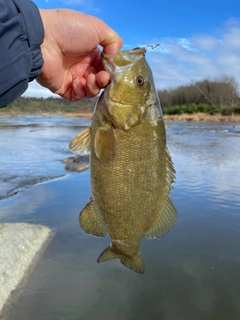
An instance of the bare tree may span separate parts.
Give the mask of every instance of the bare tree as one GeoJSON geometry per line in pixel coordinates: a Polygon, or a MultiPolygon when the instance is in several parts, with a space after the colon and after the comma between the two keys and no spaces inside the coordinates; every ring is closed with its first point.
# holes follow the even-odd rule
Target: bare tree
{"type": "Polygon", "coordinates": [[[195,103],[196,104],[211,104],[209,100],[221,108],[228,108],[230,109],[236,107],[239,101],[238,84],[234,77],[225,75],[224,75],[219,78],[212,80],[206,79],[187,86],[179,86],[178,88],[170,90],[162,90],[158,91],[159,96],[163,107],[178,106],[186,105],[195,103]],[[208,98],[208,99],[196,88],[198,87],[208,98]]]}

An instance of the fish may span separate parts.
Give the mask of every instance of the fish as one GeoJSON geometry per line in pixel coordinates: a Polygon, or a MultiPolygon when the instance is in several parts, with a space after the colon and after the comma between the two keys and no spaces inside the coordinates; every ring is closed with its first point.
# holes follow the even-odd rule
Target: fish
{"type": "Polygon", "coordinates": [[[139,273],[145,273],[144,263],[140,251],[140,244],[143,237],[150,239],[161,238],[175,226],[177,219],[177,211],[169,196],[172,191],[175,180],[175,170],[170,154],[166,145],[166,131],[162,112],[151,69],[146,59],[146,47],[120,51],[113,54],[102,54],[103,68],[110,73],[110,82],[101,94],[95,108],[92,119],[91,126],[79,134],[70,141],[69,148],[73,153],[90,153],[90,176],[92,196],[89,201],[80,213],[79,222],[82,229],[88,234],[98,237],[110,236],[110,244],[100,255],[97,261],[102,262],[113,259],[119,259],[123,265],[139,273]]]}

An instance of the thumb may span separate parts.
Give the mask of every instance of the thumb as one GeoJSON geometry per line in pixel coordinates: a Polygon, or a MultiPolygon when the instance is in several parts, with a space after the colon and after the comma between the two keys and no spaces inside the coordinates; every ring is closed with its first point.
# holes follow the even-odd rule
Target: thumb
{"type": "Polygon", "coordinates": [[[103,48],[103,52],[109,54],[114,53],[120,50],[122,46],[123,42],[121,38],[114,30],[109,27],[103,22],[101,21],[103,24],[103,28],[98,28],[99,42],[99,43],[103,48]]]}

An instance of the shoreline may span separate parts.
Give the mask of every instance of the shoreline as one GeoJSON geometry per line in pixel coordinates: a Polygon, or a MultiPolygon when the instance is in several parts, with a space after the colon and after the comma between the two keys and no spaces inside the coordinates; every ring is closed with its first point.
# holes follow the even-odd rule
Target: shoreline
{"type": "Polygon", "coordinates": [[[220,114],[216,114],[212,115],[203,113],[193,113],[195,114],[191,114],[171,115],[164,115],[164,120],[167,121],[176,121],[195,122],[203,122],[222,123],[236,123],[240,122],[240,115],[229,115],[223,116],[220,114]]]}
{"type": "MultiPolygon", "coordinates": [[[[167,121],[176,121],[197,122],[204,122],[225,123],[236,123],[240,122],[240,115],[229,115],[223,116],[220,114],[216,114],[212,115],[204,113],[195,113],[191,114],[169,115],[164,115],[164,120],[167,121]]],[[[65,113],[67,112],[46,113],[47,112],[39,113],[30,113],[8,112],[1,112],[0,115],[9,115],[13,116],[30,115],[49,115],[58,116],[73,117],[77,117],[91,119],[93,113],[89,112],[83,113],[85,112],[73,112],[65,113]]]]}

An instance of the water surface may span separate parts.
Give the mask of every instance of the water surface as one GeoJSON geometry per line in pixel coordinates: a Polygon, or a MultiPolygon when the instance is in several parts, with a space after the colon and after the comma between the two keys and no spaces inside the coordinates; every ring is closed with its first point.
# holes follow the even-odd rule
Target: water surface
{"type": "Polygon", "coordinates": [[[20,117],[15,120],[9,118],[5,119],[5,126],[0,127],[4,138],[4,153],[0,154],[1,174],[5,173],[6,181],[13,171],[20,179],[26,176],[25,171],[31,168],[27,177],[36,177],[40,171],[43,178],[61,177],[55,180],[37,184],[27,189],[20,190],[17,195],[0,200],[0,221],[23,221],[48,225],[56,234],[35,269],[30,275],[13,306],[6,314],[6,320],[26,319],[47,320],[106,319],[203,320],[240,320],[240,206],[240,135],[237,125],[235,131],[231,125],[188,123],[167,123],[168,144],[177,172],[176,184],[171,197],[179,213],[178,222],[174,229],[161,240],[142,240],[141,251],[147,272],[142,276],[127,269],[117,259],[99,265],[96,261],[99,255],[109,244],[109,237],[100,239],[86,235],[78,225],[79,210],[86,204],[91,193],[89,182],[89,171],[66,174],[61,159],[68,155],[67,146],[69,141],[86,123],[80,124],[80,119],[39,117],[36,131],[32,131],[34,119],[30,121],[31,125],[16,127],[11,124],[27,120],[20,117]],[[29,145],[33,148],[30,156],[28,149],[29,145]],[[2,163],[7,166],[8,172],[3,168],[2,163]]]}
{"type": "Polygon", "coordinates": [[[5,115],[0,117],[0,131],[1,139],[0,144],[1,148],[0,159],[0,199],[13,195],[25,188],[40,182],[48,180],[65,175],[66,173],[62,164],[61,160],[72,155],[68,150],[68,144],[70,139],[77,133],[82,130],[87,126],[89,126],[90,120],[82,118],[69,118],[61,116],[38,116],[34,115],[20,116],[11,116],[5,115]]]}

